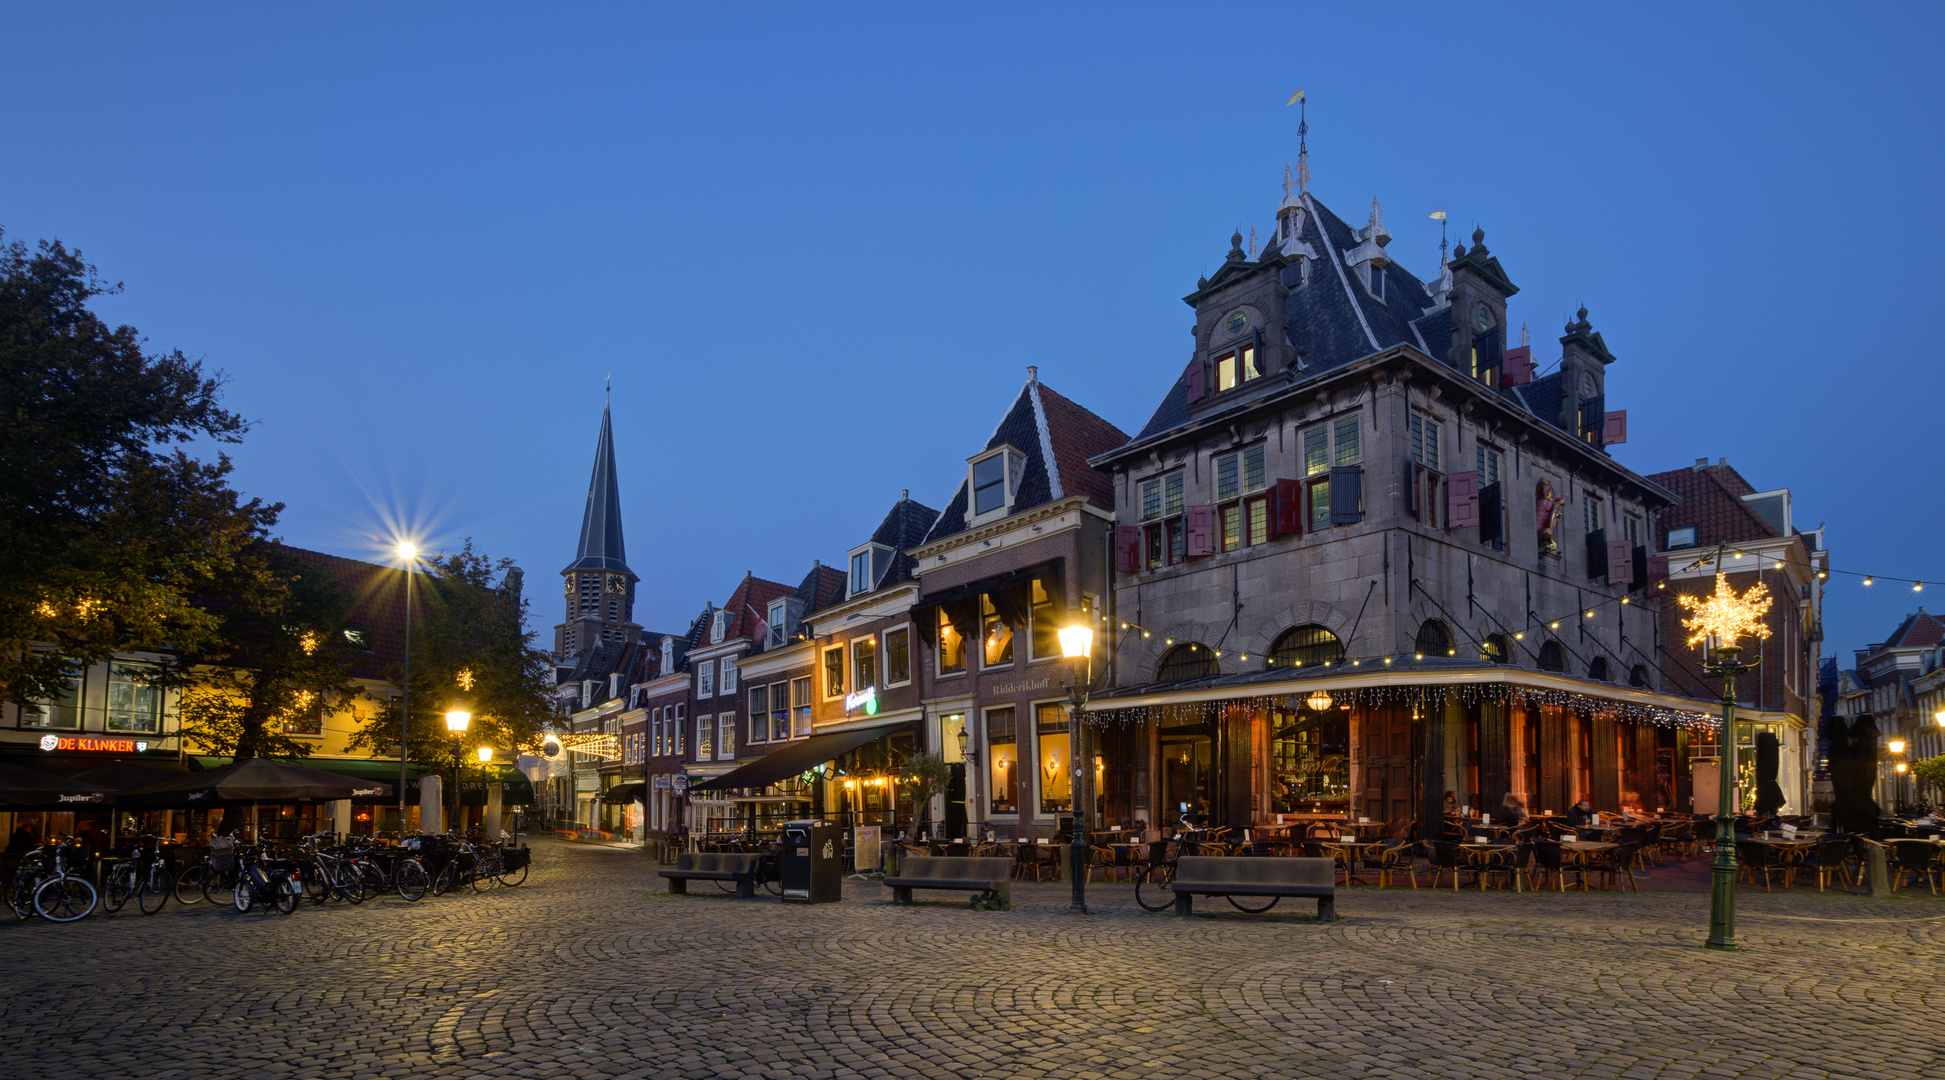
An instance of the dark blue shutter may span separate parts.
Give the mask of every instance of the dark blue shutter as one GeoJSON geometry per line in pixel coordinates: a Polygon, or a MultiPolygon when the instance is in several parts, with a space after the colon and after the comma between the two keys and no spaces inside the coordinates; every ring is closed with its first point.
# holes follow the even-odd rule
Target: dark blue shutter
{"type": "Polygon", "coordinates": [[[1581,402],[1579,424],[1581,437],[1592,441],[1596,446],[1600,446],[1605,430],[1605,411],[1604,394],[1598,394],[1581,402]]]}
{"type": "Polygon", "coordinates": [[[1648,551],[1646,545],[1635,545],[1632,550],[1633,578],[1630,591],[1638,591],[1646,587],[1649,575],[1648,564],[1648,551]]]}
{"type": "Polygon", "coordinates": [[[1404,478],[1408,511],[1416,519],[1420,514],[1419,494],[1417,484],[1417,463],[1411,456],[1407,455],[1404,460],[1404,478]]]}
{"type": "Polygon", "coordinates": [[[1330,469],[1330,511],[1332,525],[1358,523],[1362,516],[1361,493],[1361,466],[1341,466],[1330,469]]]}
{"type": "Polygon", "coordinates": [[[1607,545],[1604,529],[1597,529],[1588,533],[1585,538],[1587,565],[1587,575],[1590,579],[1597,578],[1606,579],[1608,566],[1607,545]]]}
{"type": "Polygon", "coordinates": [[[1495,327],[1476,334],[1473,343],[1473,347],[1478,358],[1478,368],[1481,375],[1488,369],[1502,365],[1503,356],[1499,328],[1495,327]]]}
{"type": "Polygon", "coordinates": [[[1503,483],[1496,482],[1483,488],[1478,492],[1480,537],[1481,542],[1492,542],[1496,548],[1503,549],[1503,483]]]}
{"type": "MultiPolygon", "coordinates": [[[[1264,339],[1260,328],[1252,328],[1252,342],[1256,368],[1259,373],[1267,373],[1268,368],[1264,348],[1264,339]]],[[[1239,371],[1238,375],[1240,380],[1243,374],[1239,371]]]]}

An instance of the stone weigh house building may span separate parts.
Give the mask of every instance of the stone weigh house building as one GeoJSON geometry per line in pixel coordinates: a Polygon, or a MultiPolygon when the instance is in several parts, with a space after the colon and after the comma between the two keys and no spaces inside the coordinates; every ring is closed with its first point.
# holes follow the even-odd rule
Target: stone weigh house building
{"type": "MultiPolygon", "coordinates": [[[[1694,777],[1715,768],[1715,691],[1682,641],[1667,597],[1713,578],[1681,548],[1735,540],[1785,565],[1769,577],[1794,603],[1776,627],[1776,677],[1752,689],[1758,721],[1791,738],[1790,810],[1807,810],[1808,717],[1816,713],[1823,543],[1731,471],[1640,476],[1607,451],[1627,436],[1627,413],[1609,409],[1606,380],[1616,359],[1582,308],[1562,330],[1557,361],[1535,362],[1535,346],[1509,341],[1507,301],[1519,291],[1479,230],[1425,281],[1393,260],[1376,200],[1364,226],[1352,227],[1306,191],[1286,189],[1268,248],[1248,254],[1238,233],[1222,267],[1188,294],[1195,347],[1147,422],[1133,437],[1041,383],[1034,368],[940,512],[903,497],[841,570],[818,563],[796,589],[748,575],[722,609],[708,607],[686,635],[653,635],[624,692],[645,712],[642,793],[650,835],[732,830],[800,812],[895,827],[913,824],[893,789],[896,759],[923,750],[946,758],[954,781],[926,815],[951,835],[1053,836],[1084,809],[1099,823],[1163,828],[1190,814],[1239,827],[1339,814],[1385,821],[1438,816],[1447,797],[1489,813],[1515,797],[1536,812],[1561,812],[1583,796],[1602,808],[1691,809],[1694,777]],[[1055,630],[1081,621],[1098,628],[1086,709],[1095,760],[1076,769],[1068,692],[1080,674],[1060,660],[1055,630]],[[1680,508],[1702,482],[1720,489],[1742,531],[1702,540],[1680,508]]],[[[558,639],[577,717],[600,704],[587,696],[605,639],[634,640],[631,574],[570,567],[569,606],[606,600],[577,575],[591,571],[625,602],[558,639]]]]}

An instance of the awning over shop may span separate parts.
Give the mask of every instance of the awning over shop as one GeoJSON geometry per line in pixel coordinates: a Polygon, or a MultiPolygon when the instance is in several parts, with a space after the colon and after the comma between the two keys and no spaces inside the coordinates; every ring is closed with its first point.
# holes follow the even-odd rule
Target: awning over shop
{"type": "Polygon", "coordinates": [[[690,785],[690,792],[717,791],[742,788],[761,788],[829,761],[885,735],[911,726],[912,720],[814,736],[801,742],[789,744],[727,773],[690,785]]]}
{"type": "Polygon", "coordinates": [[[645,802],[646,783],[642,781],[633,781],[615,785],[603,793],[602,801],[610,805],[624,803],[632,801],[645,802]]]}

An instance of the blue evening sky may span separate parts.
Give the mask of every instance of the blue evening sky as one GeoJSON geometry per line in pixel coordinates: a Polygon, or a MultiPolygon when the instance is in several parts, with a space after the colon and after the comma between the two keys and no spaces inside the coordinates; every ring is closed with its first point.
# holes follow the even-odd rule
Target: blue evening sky
{"type": "MultiPolygon", "coordinates": [[[[1512,307],[1549,360],[1566,316],[1582,302],[1616,354],[1608,405],[1630,410],[1631,440],[1617,457],[1645,473],[1725,456],[1759,487],[1792,487],[1799,528],[1826,522],[1837,567],[1945,580],[1944,515],[1929,464],[1944,374],[1935,337],[1943,224],[1938,5],[1440,5],[1084,6],[375,5],[41,5],[0,10],[0,224],[11,238],[60,237],[128,287],[103,312],[229,372],[229,403],[261,424],[235,455],[242,490],[289,503],[280,532],[298,545],[369,558],[401,523],[445,547],[466,536],[525,567],[545,643],[559,614],[555,573],[572,558],[607,373],[611,372],[629,559],[644,581],[636,617],[653,629],[681,629],[706,600],[723,601],[745,570],[790,583],[864,539],[902,489],[940,506],[1033,363],[1046,383],[1133,432],[1187,360],[1191,314],[1179,298],[1222,261],[1232,230],[1268,229],[1297,140],[1292,90],[1309,89],[1314,193],[1354,224],[1381,197],[1395,257],[1422,277],[1436,270],[1439,208],[1465,241],[1477,223],[1521,290],[1512,307]]],[[[1832,579],[1826,656],[1879,640],[1927,593],[1832,579]]]]}

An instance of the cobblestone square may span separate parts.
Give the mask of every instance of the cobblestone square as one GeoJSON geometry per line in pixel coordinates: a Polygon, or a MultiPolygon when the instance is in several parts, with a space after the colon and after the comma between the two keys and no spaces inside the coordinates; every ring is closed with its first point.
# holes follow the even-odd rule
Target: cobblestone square
{"type": "Polygon", "coordinates": [[[1207,902],[1191,920],[1141,912],[1126,885],[1093,885],[1094,915],[1068,916],[1065,885],[1016,884],[1014,911],[981,913],[949,900],[896,909],[877,884],[848,883],[845,903],[804,908],[701,891],[684,898],[663,894],[651,861],[631,851],[540,842],[528,885],[481,895],[302,908],[291,917],[172,905],[156,918],[128,912],[63,926],[28,921],[6,927],[9,1038],[0,1050],[0,1076],[41,1078],[792,1077],[1756,1077],[1937,1077],[1945,1074],[1938,1033],[1945,900],[1913,892],[1881,899],[1806,891],[1741,893],[1738,954],[1705,953],[1707,893],[1658,884],[1639,894],[1507,894],[1398,889],[1340,889],[1338,923],[1316,924],[1299,908],[1250,917],[1207,902]]]}

